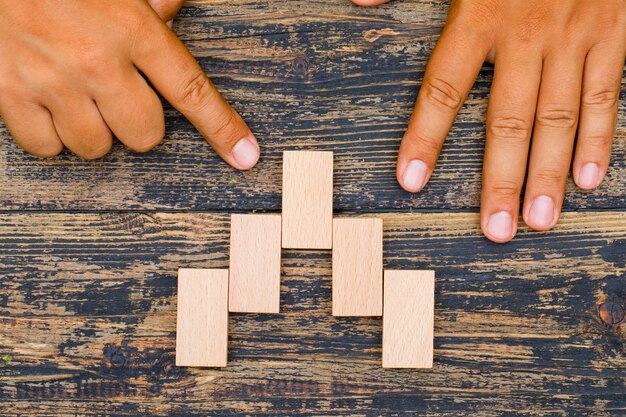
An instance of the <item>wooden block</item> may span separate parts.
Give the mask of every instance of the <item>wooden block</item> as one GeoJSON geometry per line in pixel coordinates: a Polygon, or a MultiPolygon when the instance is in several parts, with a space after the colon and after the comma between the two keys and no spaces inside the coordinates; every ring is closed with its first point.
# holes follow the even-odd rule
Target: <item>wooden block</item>
{"type": "Polygon", "coordinates": [[[228,317],[228,269],[179,269],[178,281],[177,329],[176,340],[176,366],[225,367],[227,363],[228,317]]]}
{"type": "Polygon", "coordinates": [[[267,313],[279,313],[280,295],[281,239],[281,215],[250,215],[232,214],[231,219],[230,264],[229,297],[229,311],[234,312],[267,313]]]}
{"type": "Polygon", "coordinates": [[[379,218],[335,218],[333,222],[332,284],[332,308],[334,316],[381,316],[383,311],[383,221],[379,218]]]}
{"type": "Polygon", "coordinates": [[[332,245],[333,184],[333,153],[318,151],[286,151],[283,155],[283,176],[282,217],[283,221],[282,240],[282,248],[317,249],[331,249],[332,245]]]}
{"type": "Polygon", "coordinates": [[[407,271],[385,270],[384,275],[383,350],[382,364],[384,368],[432,368],[433,362],[433,336],[435,271],[407,271]]]}

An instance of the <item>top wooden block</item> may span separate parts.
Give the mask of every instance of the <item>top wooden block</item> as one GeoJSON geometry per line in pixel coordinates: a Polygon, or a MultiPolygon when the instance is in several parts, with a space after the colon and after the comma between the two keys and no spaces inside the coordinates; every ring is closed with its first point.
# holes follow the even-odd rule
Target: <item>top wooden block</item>
{"type": "Polygon", "coordinates": [[[257,313],[279,313],[280,293],[281,239],[281,215],[245,214],[232,214],[231,219],[230,274],[229,287],[229,311],[234,312],[257,313]]]}
{"type": "Polygon", "coordinates": [[[180,269],[178,277],[176,355],[176,366],[225,367],[227,363],[228,323],[228,269],[180,269]]]}
{"type": "Polygon", "coordinates": [[[286,151],[283,155],[282,232],[282,248],[310,249],[332,249],[333,184],[333,153],[318,151],[286,151]]]}
{"type": "Polygon", "coordinates": [[[433,333],[435,276],[434,271],[398,270],[384,270],[384,277],[383,348],[382,363],[383,368],[432,368],[433,362],[433,333]]]}

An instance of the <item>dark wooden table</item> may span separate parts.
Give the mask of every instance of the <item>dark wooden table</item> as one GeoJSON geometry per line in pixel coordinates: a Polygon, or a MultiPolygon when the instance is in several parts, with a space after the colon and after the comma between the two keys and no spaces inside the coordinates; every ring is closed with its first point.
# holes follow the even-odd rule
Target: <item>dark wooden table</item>
{"type": "Polygon", "coordinates": [[[0,128],[0,415],[115,415],[338,414],[507,415],[626,415],[626,354],[624,314],[626,291],[626,129],[624,79],[618,127],[608,178],[596,192],[581,192],[569,181],[562,219],[554,231],[539,234],[522,227],[512,244],[496,245],[482,237],[477,223],[486,102],[493,69],[485,66],[445,145],[439,167],[427,188],[417,196],[403,192],[395,182],[395,155],[430,53],[448,11],[446,1],[397,1],[377,9],[358,9],[345,0],[204,0],[185,6],[175,28],[231,103],[244,115],[262,143],[263,155],[258,168],[242,174],[223,164],[184,118],[167,108],[167,139],[149,154],[133,154],[118,143],[104,159],[87,163],[67,153],[45,162],[24,154],[0,128]],[[380,318],[333,318],[330,313],[330,253],[326,251],[284,251],[281,315],[231,315],[228,369],[175,368],[176,273],[179,267],[228,267],[229,212],[280,212],[281,154],[285,149],[321,149],[335,151],[335,213],[376,214],[385,218],[385,266],[395,268],[431,268],[436,270],[435,363],[433,370],[382,370],[380,318]]]}

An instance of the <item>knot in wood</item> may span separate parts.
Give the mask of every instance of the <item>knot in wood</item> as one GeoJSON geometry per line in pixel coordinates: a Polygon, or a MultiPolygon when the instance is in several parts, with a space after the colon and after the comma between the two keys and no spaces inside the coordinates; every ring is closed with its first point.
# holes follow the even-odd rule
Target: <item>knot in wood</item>
{"type": "Polygon", "coordinates": [[[624,321],[625,313],[623,306],[613,301],[606,301],[598,306],[598,313],[601,320],[607,325],[614,325],[620,323],[623,319],[624,321]]]}
{"type": "Polygon", "coordinates": [[[309,64],[307,59],[300,57],[296,58],[292,61],[292,69],[295,73],[303,75],[307,73],[309,68],[309,64]]]}

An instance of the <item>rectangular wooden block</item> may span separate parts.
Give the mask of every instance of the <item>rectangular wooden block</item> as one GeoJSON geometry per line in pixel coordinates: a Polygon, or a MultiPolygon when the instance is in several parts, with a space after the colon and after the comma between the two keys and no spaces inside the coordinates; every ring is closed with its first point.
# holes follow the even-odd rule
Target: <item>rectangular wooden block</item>
{"type": "Polygon", "coordinates": [[[227,363],[228,321],[228,269],[180,269],[178,276],[177,331],[176,338],[176,366],[225,367],[227,363]]]}
{"type": "Polygon", "coordinates": [[[383,308],[383,221],[379,218],[335,218],[333,222],[332,284],[332,310],[334,316],[382,316],[383,308]]]}
{"type": "Polygon", "coordinates": [[[280,295],[281,239],[281,215],[232,214],[231,219],[230,260],[229,300],[229,311],[234,312],[263,313],[279,313],[280,295]]]}
{"type": "Polygon", "coordinates": [[[324,151],[286,151],[283,155],[283,175],[282,216],[283,220],[282,241],[282,248],[317,249],[331,249],[332,243],[333,185],[333,153],[324,151]]]}
{"type": "Polygon", "coordinates": [[[385,270],[384,275],[383,350],[382,364],[384,368],[432,368],[433,362],[433,336],[435,271],[411,271],[385,270]]]}

